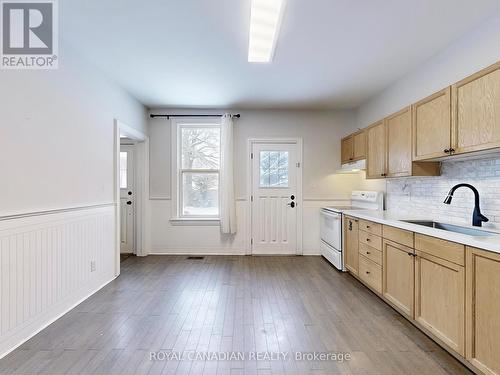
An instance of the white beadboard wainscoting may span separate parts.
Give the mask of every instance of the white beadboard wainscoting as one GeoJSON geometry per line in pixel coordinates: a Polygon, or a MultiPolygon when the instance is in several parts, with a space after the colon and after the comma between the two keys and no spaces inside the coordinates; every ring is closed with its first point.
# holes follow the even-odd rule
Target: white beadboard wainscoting
{"type": "Polygon", "coordinates": [[[102,205],[18,216],[0,219],[0,358],[44,328],[90,295],[94,293],[115,277],[114,214],[114,204],[102,205]],[[91,262],[95,262],[95,271],[91,271],[91,262]]]}
{"type": "Polygon", "coordinates": [[[434,177],[387,179],[387,209],[423,215],[428,215],[433,218],[448,222],[452,222],[460,224],[471,224],[472,213],[474,206],[474,195],[470,189],[462,188],[456,190],[451,204],[446,206],[443,202],[451,187],[459,183],[468,183],[476,187],[480,194],[481,212],[490,219],[490,223],[484,223],[482,226],[500,228],[500,157],[484,159],[459,161],[449,161],[443,162],[441,176],[434,177]]]}
{"type": "MultiPolygon", "coordinates": [[[[247,239],[250,228],[247,221],[249,207],[247,199],[239,198],[236,205],[237,221],[237,232],[234,236],[221,234],[218,225],[193,226],[187,225],[172,225],[170,221],[172,211],[170,198],[155,198],[150,201],[151,207],[151,249],[150,254],[179,254],[218,255],[245,255],[249,246],[247,239]]],[[[306,198],[303,202],[303,217],[298,219],[303,221],[303,255],[320,255],[320,207],[340,204],[344,205],[350,200],[346,198],[306,198]]]]}

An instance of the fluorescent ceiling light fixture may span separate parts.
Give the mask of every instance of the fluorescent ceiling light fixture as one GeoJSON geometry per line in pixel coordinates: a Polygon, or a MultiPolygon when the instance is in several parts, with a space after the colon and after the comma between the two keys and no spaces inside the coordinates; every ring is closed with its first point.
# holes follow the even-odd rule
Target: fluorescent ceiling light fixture
{"type": "Polygon", "coordinates": [[[283,15],[285,4],[285,0],[252,0],[251,7],[250,32],[249,39],[249,45],[248,62],[270,62],[273,57],[283,15]]]}

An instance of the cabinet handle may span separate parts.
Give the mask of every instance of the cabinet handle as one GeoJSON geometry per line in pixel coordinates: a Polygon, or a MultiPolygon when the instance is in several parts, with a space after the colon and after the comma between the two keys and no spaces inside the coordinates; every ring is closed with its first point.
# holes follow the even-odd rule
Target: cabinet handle
{"type": "Polygon", "coordinates": [[[450,153],[450,149],[446,149],[445,148],[444,153],[450,153]]]}
{"type": "Polygon", "coordinates": [[[366,274],[370,274],[370,272],[368,271],[366,271],[366,274]]]}
{"type": "Polygon", "coordinates": [[[449,150],[450,154],[455,152],[455,149],[451,148],[449,150]]]}
{"type": "Polygon", "coordinates": [[[371,254],[371,252],[367,251],[366,253],[367,255],[371,254]]]}
{"type": "Polygon", "coordinates": [[[368,238],[365,240],[368,242],[372,241],[368,238]]]}
{"type": "Polygon", "coordinates": [[[368,229],[371,227],[368,225],[365,227],[368,229]]]}

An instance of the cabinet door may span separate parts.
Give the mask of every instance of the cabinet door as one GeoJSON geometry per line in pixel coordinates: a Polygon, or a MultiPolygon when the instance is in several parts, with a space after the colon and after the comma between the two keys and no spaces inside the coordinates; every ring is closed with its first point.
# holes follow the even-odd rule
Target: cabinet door
{"type": "Polygon", "coordinates": [[[386,129],[385,122],[381,121],[367,129],[367,178],[384,178],[386,174],[386,129]]]}
{"type": "Polygon", "coordinates": [[[452,99],[454,120],[453,127],[455,153],[469,152],[483,150],[491,148],[500,147],[500,62],[463,80],[452,86],[452,99]]]}
{"type": "Polygon", "coordinates": [[[361,160],[366,158],[366,134],[365,130],[357,133],[356,132],[353,136],[353,159],[356,160],[361,160]]]}
{"type": "Polygon", "coordinates": [[[472,248],[467,248],[466,266],[467,272],[467,293],[466,313],[467,325],[467,349],[466,358],[474,365],[486,374],[500,374],[500,258],[500,254],[494,253],[472,248]]]}
{"type": "Polygon", "coordinates": [[[413,160],[423,160],[446,156],[450,153],[445,151],[451,149],[451,86],[420,101],[413,106],[413,160]]]}
{"type": "Polygon", "coordinates": [[[408,247],[384,240],[383,245],[383,279],[382,294],[386,299],[409,317],[413,317],[414,309],[414,262],[413,249],[408,247]]]}
{"type": "Polygon", "coordinates": [[[387,145],[387,176],[392,177],[411,176],[412,172],[412,156],[411,158],[412,141],[411,137],[412,131],[412,122],[411,107],[407,107],[407,108],[391,116],[386,119],[387,145]]]}
{"type": "Polygon", "coordinates": [[[464,314],[465,304],[465,274],[464,267],[417,250],[415,269],[415,320],[430,332],[459,354],[464,356],[465,340],[465,318],[464,314]]]}
{"type": "Polygon", "coordinates": [[[345,218],[344,233],[345,233],[344,240],[344,258],[345,266],[348,270],[354,274],[358,275],[359,263],[359,240],[358,229],[359,227],[357,219],[347,217],[345,218]]]}
{"type": "Polygon", "coordinates": [[[354,144],[354,140],[352,136],[350,136],[343,139],[342,138],[341,145],[341,160],[342,164],[347,163],[353,160],[354,144]]]}

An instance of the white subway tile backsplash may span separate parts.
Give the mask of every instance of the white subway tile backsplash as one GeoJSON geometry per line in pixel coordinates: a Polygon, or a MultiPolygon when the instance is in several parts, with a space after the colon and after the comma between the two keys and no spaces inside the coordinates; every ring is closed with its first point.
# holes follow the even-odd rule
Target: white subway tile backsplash
{"type": "Polygon", "coordinates": [[[477,188],[481,198],[480,203],[483,214],[489,218],[490,222],[483,225],[500,228],[500,158],[489,159],[460,161],[447,161],[443,163],[441,176],[436,177],[406,178],[387,180],[387,192],[386,205],[387,209],[423,215],[427,214],[431,217],[440,220],[470,225],[474,203],[474,195],[469,189],[461,188],[456,191],[451,205],[445,205],[443,201],[451,187],[459,183],[469,183],[477,188]]]}

